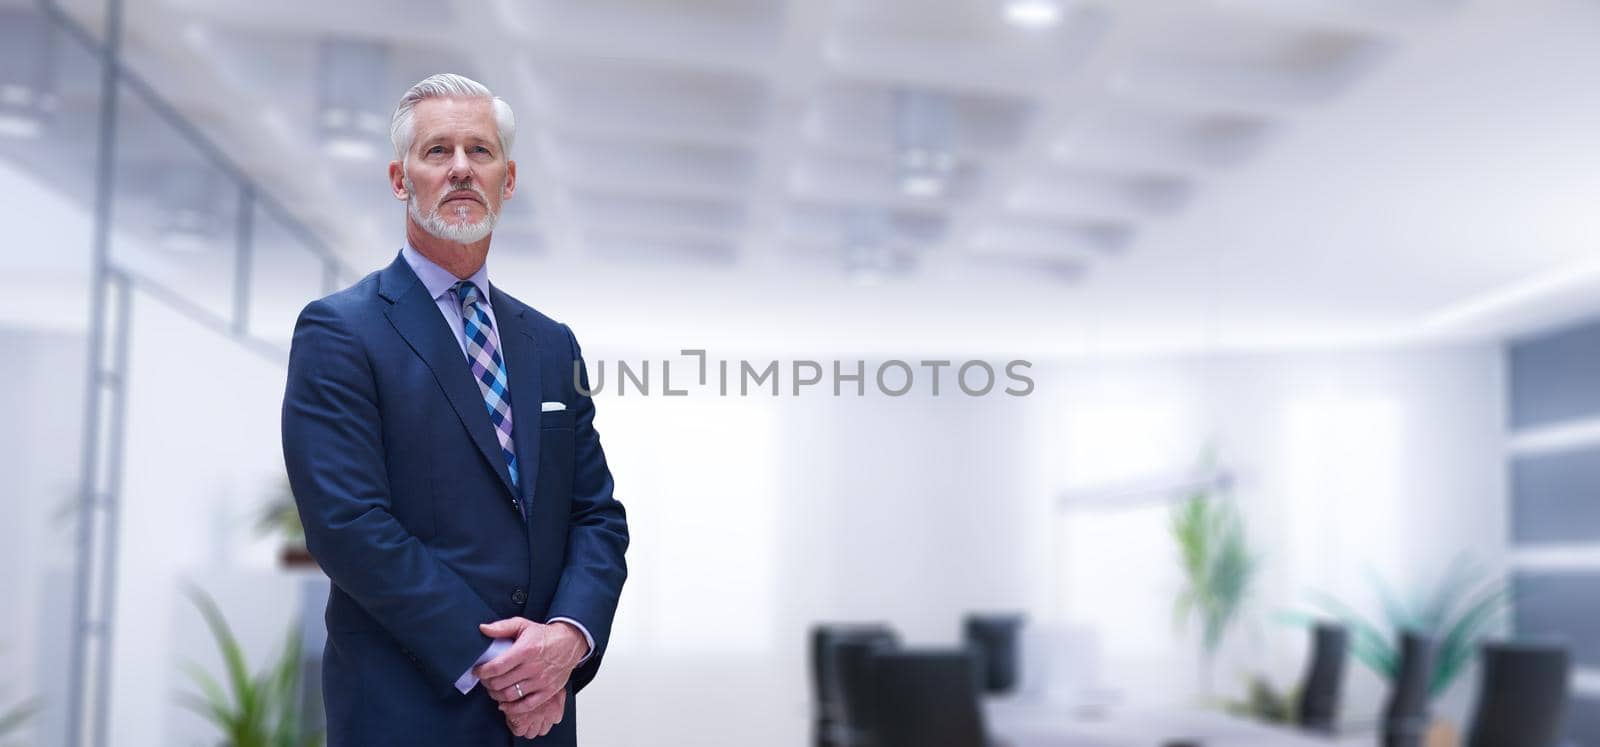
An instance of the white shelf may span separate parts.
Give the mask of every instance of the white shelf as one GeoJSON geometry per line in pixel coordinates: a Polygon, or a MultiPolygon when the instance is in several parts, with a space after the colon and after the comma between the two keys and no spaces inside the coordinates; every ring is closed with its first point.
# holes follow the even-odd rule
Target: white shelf
{"type": "Polygon", "coordinates": [[[1057,495],[1056,505],[1060,511],[1113,511],[1175,502],[1186,499],[1200,492],[1226,492],[1231,488],[1234,478],[1231,472],[1210,470],[1195,474],[1178,474],[1152,477],[1065,491],[1057,495]]]}
{"type": "Polygon", "coordinates": [[[1519,570],[1564,571],[1600,571],[1600,542],[1587,544],[1572,544],[1523,546],[1513,549],[1510,554],[1510,563],[1513,568],[1519,570]]]}
{"type": "Polygon", "coordinates": [[[1580,695],[1590,697],[1600,696],[1600,669],[1580,668],[1574,672],[1573,683],[1574,692],[1580,695]]]}
{"type": "Polygon", "coordinates": [[[1600,446],[1600,418],[1586,418],[1579,420],[1567,421],[1557,424],[1516,431],[1509,434],[1506,441],[1506,450],[1513,455],[1531,455],[1566,451],[1591,446],[1600,446]]]}

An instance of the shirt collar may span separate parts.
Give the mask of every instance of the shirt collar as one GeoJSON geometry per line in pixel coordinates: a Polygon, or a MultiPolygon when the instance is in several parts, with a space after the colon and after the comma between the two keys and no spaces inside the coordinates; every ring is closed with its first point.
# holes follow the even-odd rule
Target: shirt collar
{"type": "MultiPolygon", "coordinates": [[[[401,251],[402,256],[427,289],[433,299],[438,300],[449,292],[459,280],[456,276],[417,251],[406,242],[401,251]]],[[[474,283],[486,304],[491,302],[491,292],[487,274],[487,260],[476,273],[466,279],[474,283]]]]}

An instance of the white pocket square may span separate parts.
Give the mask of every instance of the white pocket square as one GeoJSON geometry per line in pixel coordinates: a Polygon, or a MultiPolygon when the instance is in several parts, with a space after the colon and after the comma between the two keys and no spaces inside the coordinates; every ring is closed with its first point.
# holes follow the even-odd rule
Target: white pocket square
{"type": "Polygon", "coordinates": [[[541,403],[541,412],[551,412],[564,411],[567,409],[565,404],[563,402],[555,401],[547,401],[541,403]]]}

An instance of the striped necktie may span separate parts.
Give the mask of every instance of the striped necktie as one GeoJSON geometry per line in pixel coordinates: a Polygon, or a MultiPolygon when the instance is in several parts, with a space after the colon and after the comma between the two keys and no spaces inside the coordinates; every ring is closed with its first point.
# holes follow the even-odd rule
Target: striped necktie
{"type": "Polygon", "coordinates": [[[513,438],[513,419],[506,371],[498,347],[498,338],[479,289],[471,281],[460,281],[452,289],[461,305],[465,337],[465,345],[471,368],[483,397],[505,459],[512,485],[517,486],[519,473],[513,438]]]}

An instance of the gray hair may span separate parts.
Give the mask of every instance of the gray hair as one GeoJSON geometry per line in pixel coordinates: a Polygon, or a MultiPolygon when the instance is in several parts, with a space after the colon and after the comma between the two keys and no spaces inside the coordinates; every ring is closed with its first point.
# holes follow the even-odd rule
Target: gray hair
{"type": "Polygon", "coordinates": [[[508,159],[515,137],[515,119],[510,106],[481,83],[457,74],[444,73],[431,76],[413,85],[403,96],[392,117],[390,130],[396,160],[404,162],[415,137],[414,107],[422,100],[433,98],[483,99],[491,102],[502,151],[508,159]]]}

